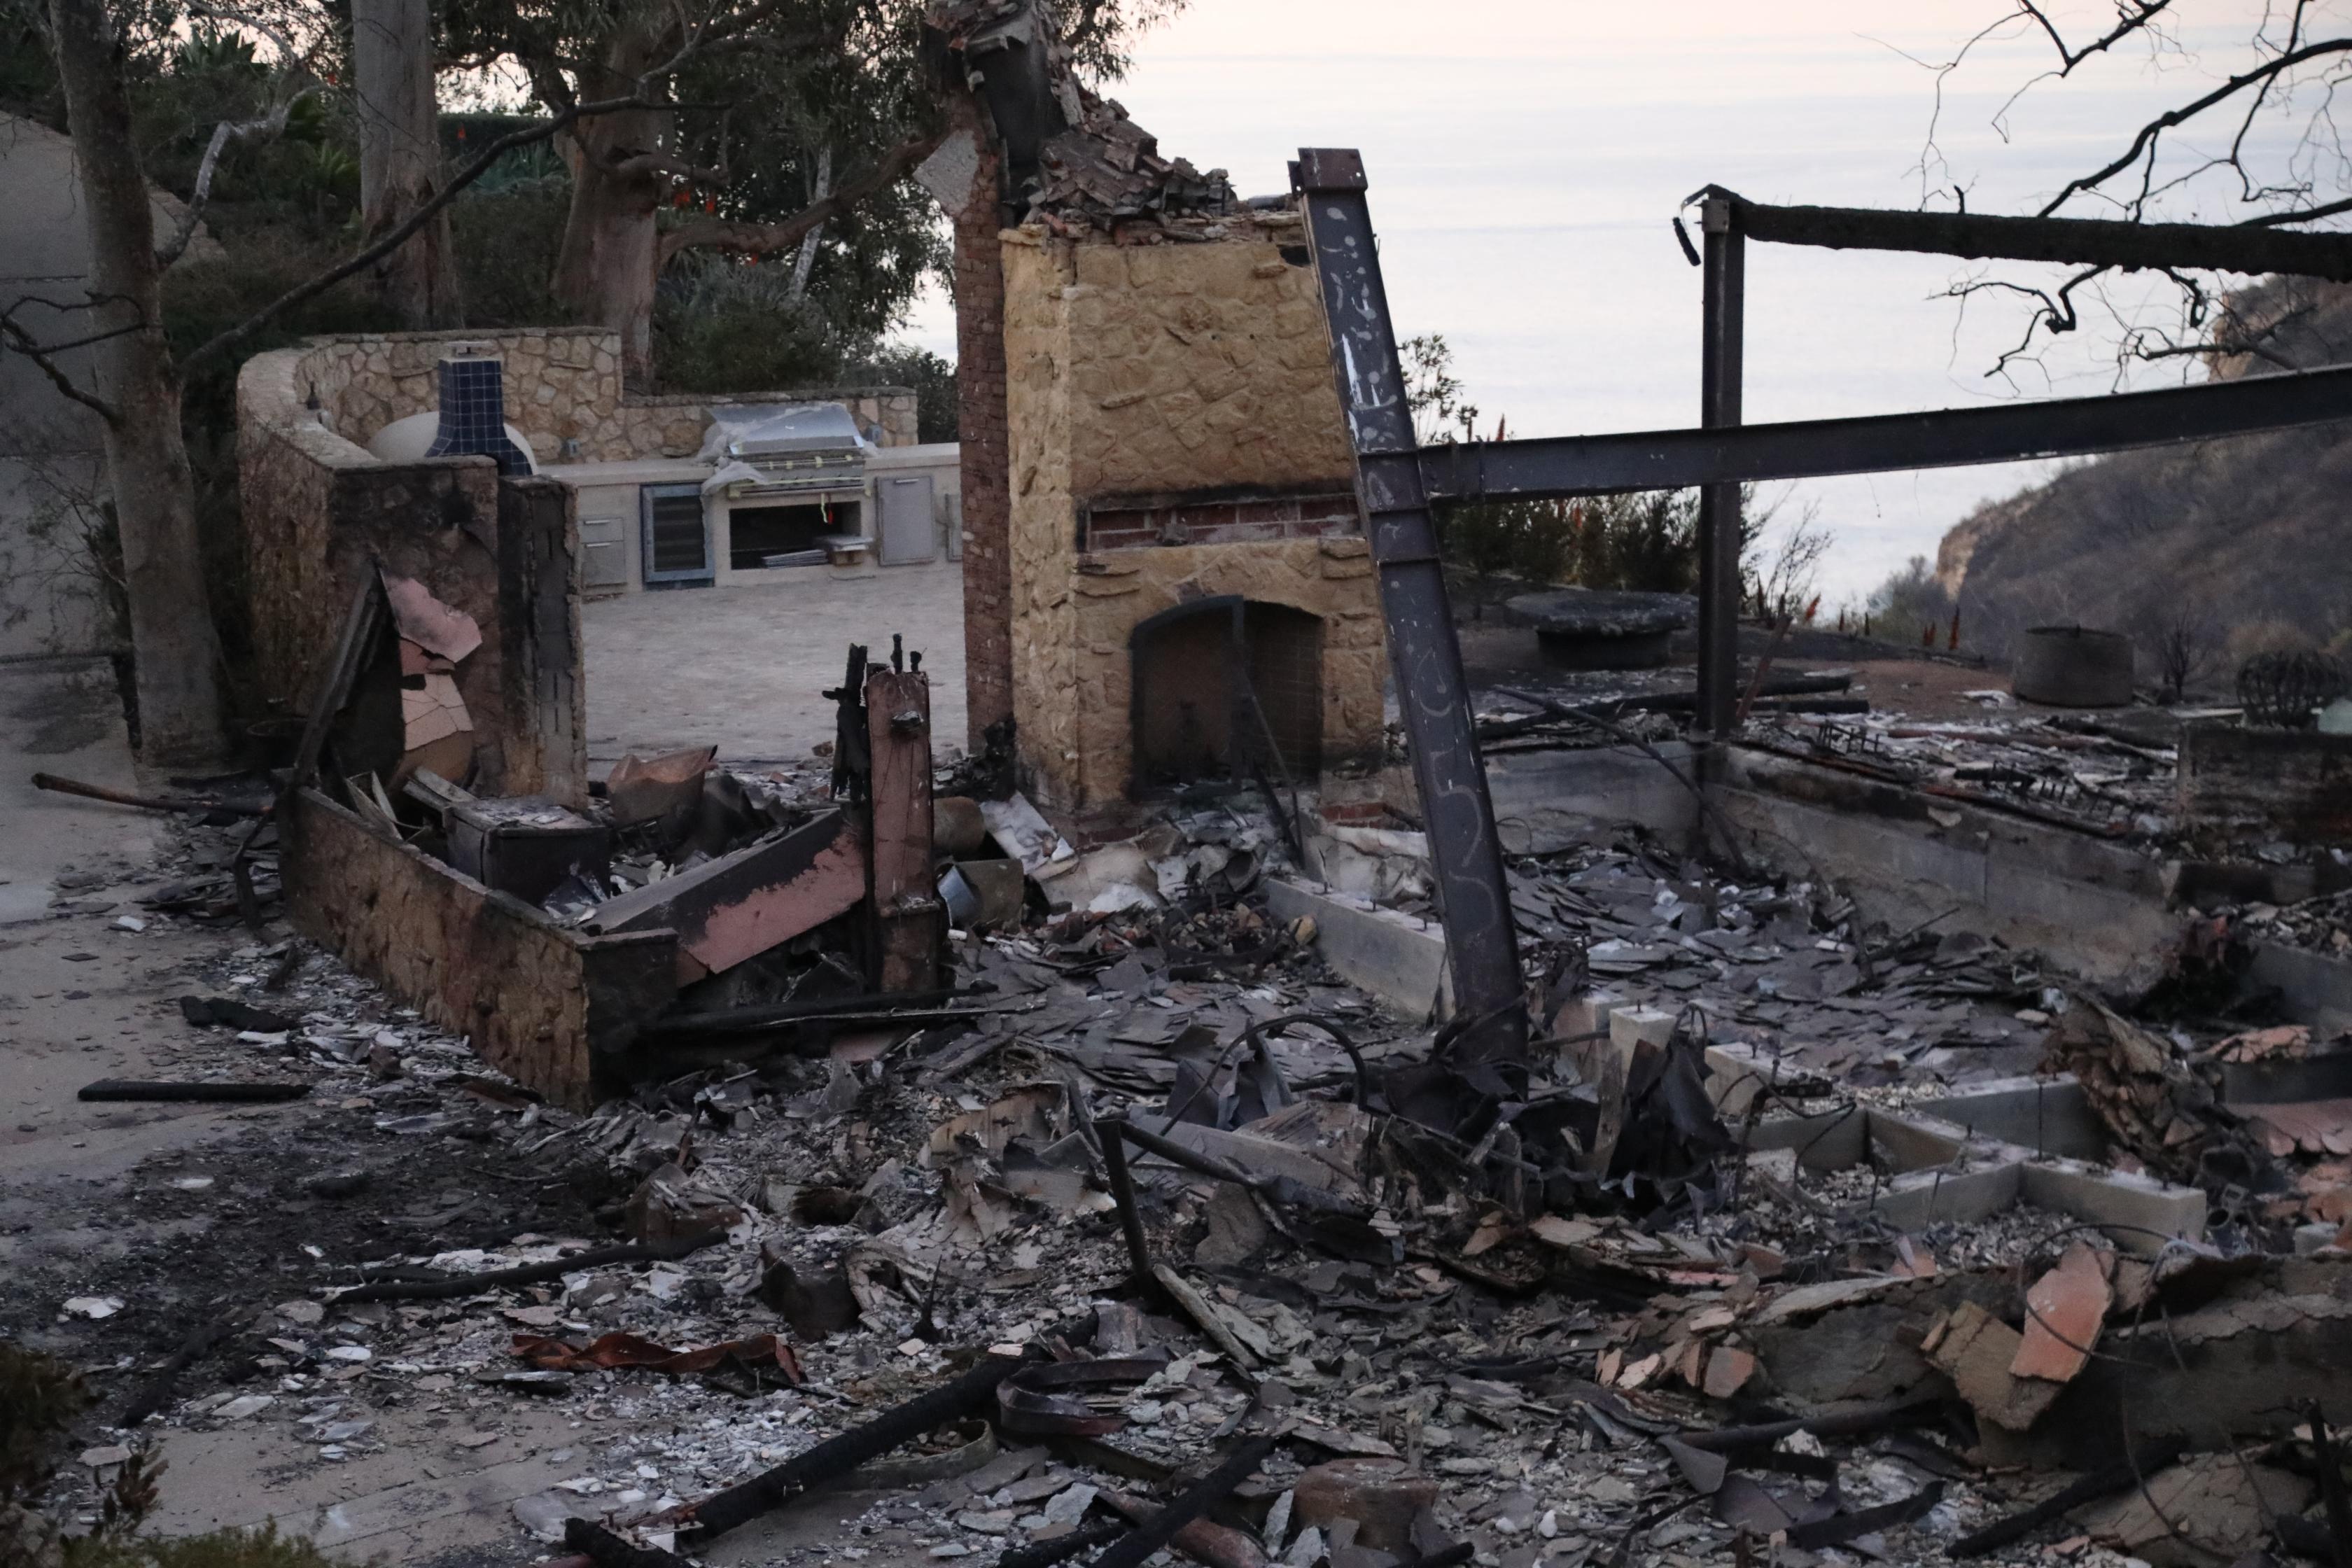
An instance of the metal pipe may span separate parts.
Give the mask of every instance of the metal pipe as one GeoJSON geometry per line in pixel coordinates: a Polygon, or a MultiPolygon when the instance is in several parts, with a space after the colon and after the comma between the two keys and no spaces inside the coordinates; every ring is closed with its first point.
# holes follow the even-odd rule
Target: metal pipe
{"type": "Polygon", "coordinates": [[[924,1433],[992,1405],[1000,1384],[1024,1363],[1019,1357],[989,1355],[957,1378],[818,1444],[775,1467],[682,1510],[680,1534],[700,1545],[924,1433]]]}
{"type": "Polygon", "coordinates": [[[1108,1184],[1117,1207],[1133,1269],[1134,1282],[1146,1286],[1153,1279],[1148,1239],[1145,1234],[1127,1161],[1126,1138],[1131,1130],[1125,1117],[1097,1118],[1096,1127],[1105,1166],[1108,1184]]]}

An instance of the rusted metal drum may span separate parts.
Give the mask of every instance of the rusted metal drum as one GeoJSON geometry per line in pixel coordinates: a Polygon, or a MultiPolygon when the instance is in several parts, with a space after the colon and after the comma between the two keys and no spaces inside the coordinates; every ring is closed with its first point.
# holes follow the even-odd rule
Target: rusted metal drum
{"type": "Polygon", "coordinates": [[[2134,655],[2130,640],[2120,634],[2075,626],[2044,626],[2031,629],[2021,635],[2013,653],[2011,689],[2019,699],[2047,705],[2074,707],[2117,707],[2129,705],[2133,695],[2134,655]]]}

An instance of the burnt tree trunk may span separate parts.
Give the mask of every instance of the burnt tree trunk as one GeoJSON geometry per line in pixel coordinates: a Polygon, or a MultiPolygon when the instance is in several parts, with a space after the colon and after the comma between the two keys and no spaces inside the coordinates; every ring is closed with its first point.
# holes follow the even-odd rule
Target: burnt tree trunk
{"type": "Polygon", "coordinates": [[[1000,160],[983,108],[965,91],[949,97],[952,138],[974,149],[969,189],[951,209],[962,510],[968,744],[978,754],[988,726],[1013,713],[1008,426],[1004,328],[1005,290],[1001,241],[1000,160]]]}
{"type": "Polygon", "coordinates": [[[155,764],[177,768],[215,766],[225,755],[219,640],[207,602],[194,510],[193,479],[182,433],[182,390],[164,334],[152,205],[136,147],[123,72],[123,42],[110,26],[103,0],[50,0],[52,28],[90,244],[93,330],[114,332],[94,345],[95,395],[106,404],[104,450],[124,564],[142,757],[155,764]]]}
{"type": "MultiPolygon", "coordinates": [[[[438,192],[442,176],[429,0],[352,0],[352,68],[359,125],[362,209],[365,240],[372,242],[407,219],[438,192]]],[[[462,325],[464,310],[446,208],[373,269],[377,287],[405,329],[418,331],[462,325]]]]}
{"type": "MultiPolygon", "coordinates": [[[[634,385],[649,385],[652,377],[651,321],[662,257],[656,214],[671,178],[661,151],[670,128],[667,110],[631,109],[580,120],[564,134],[563,148],[572,176],[572,192],[552,285],[556,298],[582,320],[615,331],[620,336],[625,378],[634,385]]],[[[638,90],[639,79],[656,60],[661,41],[637,29],[624,29],[593,70],[583,71],[576,90],[583,100],[618,99],[638,90]]]]}

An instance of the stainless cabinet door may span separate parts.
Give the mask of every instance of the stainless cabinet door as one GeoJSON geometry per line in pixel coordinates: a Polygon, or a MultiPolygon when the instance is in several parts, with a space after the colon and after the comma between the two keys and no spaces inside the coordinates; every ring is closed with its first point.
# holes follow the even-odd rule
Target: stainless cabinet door
{"type": "Polygon", "coordinates": [[[929,474],[898,475],[885,473],[876,476],[880,561],[885,565],[917,563],[931,561],[936,552],[932,477],[929,474]]]}
{"type": "Polygon", "coordinates": [[[625,519],[615,517],[583,518],[579,523],[582,546],[581,582],[586,587],[623,586],[630,581],[625,519]]]}

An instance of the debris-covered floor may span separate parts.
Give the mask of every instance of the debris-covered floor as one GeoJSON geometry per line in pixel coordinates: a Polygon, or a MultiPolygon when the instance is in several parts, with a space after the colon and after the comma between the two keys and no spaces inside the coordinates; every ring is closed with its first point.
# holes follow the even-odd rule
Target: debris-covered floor
{"type": "MultiPolygon", "coordinates": [[[[1836,889],[1687,859],[1629,834],[1513,863],[1513,899],[1541,1005],[1524,1061],[1473,1058],[1466,1032],[1395,1015],[1331,973],[1312,923],[1269,914],[1263,884],[1286,868],[1284,826],[1254,793],[1174,807],[1139,839],[1076,853],[992,812],[989,847],[1026,864],[1028,897],[950,935],[946,1001],[881,1016],[790,1016],[841,980],[821,941],[794,943],[754,987],[701,999],[733,1017],[686,1066],[581,1115],[546,1104],[276,923],[243,926],[225,871],[247,825],[174,824],[163,858],[93,857],[1,956],[32,1090],[15,1124],[0,1334],[82,1367],[97,1397],[56,1493],[65,1518],[89,1511],[138,1449],[160,1449],[163,1529],[277,1520],[360,1556],[514,1563],[584,1550],[598,1562],[1054,1561],[1055,1542],[1117,1565],[1170,1542],[1128,1527],[1191,1497],[1171,1550],[1217,1568],[1895,1561],[2234,1563],[2259,1550],[2323,1555],[2338,1468],[2316,1406],[2352,1346],[2352,1269],[2333,1245],[2352,1179],[2326,1110],[2231,1107],[2264,1071],[2326,1076],[2327,1042],[2183,1001],[2128,1019],[2022,952],[1972,935],[1867,928],[1836,889]],[[289,1099],[233,1108],[73,1100],[95,1078],[283,1086],[289,1099]],[[2034,1084],[2027,1130],[1987,1086],[2034,1084]]],[[[823,761],[698,791],[756,837],[826,804],[823,761]]],[[[1328,869],[1346,853],[1391,905],[1419,898],[1408,830],[1318,830],[1308,856],[1328,869]]],[[[671,873],[697,823],[672,819],[650,872],[671,873]]]]}

